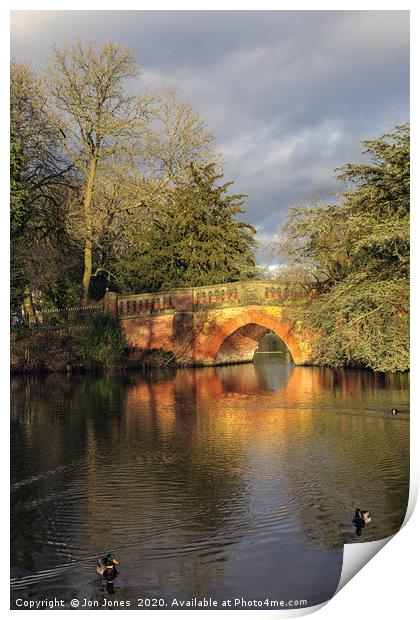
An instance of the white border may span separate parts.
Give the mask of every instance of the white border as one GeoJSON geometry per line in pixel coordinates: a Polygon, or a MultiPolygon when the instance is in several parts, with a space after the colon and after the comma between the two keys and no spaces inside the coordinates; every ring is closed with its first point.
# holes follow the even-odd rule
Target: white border
{"type": "MultiPolygon", "coordinates": [[[[375,557],[327,604],[319,611],[317,617],[323,620],[349,619],[359,615],[386,618],[391,616],[408,619],[418,615],[418,603],[417,599],[418,562],[414,552],[420,530],[420,518],[418,508],[402,531],[395,536],[381,553],[375,557]]],[[[364,2],[342,3],[338,7],[336,2],[277,2],[223,1],[201,2],[199,6],[191,1],[167,2],[156,0],[152,3],[122,0],[114,4],[105,0],[73,1],[44,0],[36,2],[9,2],[1,8],[1,42],[4,61],[0,64],[2,93],[0,123],[3,155],[9,151],[8,104],[9,10],[197,10],[407,10],[411,9],[412,101],[412,112],[418,112],[419,104],[417,76],[420,53],[418,41],[419,31],[419,10],[413,2],[364,2]]],[[[8,167],[7,158],[2,158],[1,176],[2,206],[0,213],[1,220],[0,267],[2,290],[7,292],[9,287],[8,258],[8,167]]],[[[413,438],[418,436],[419,422],[417,413],[419,382],[413,382],[412,390],[411,443],[411,462],[412,466],[410,508],[411,513],[417,496],[419,475],[419,455],[413,438]]],[[[8,378],[9,374],[8,346],[9,334],[8,301],[5,294],[0,307],[0,327],[4,352],[0,358],[0,387],[3,400],[7,402],[9,390],[8,378]]],[[[418,272],[418,244],[419,216],[413,208],[412,223],[412,252],[413,256],[412,285],[412,316],[419,316],[418,289],[416,285],[418,272]]],[[[417,114],[411,118],[413,140],[412,157],[412,171],[418,170],[418,145],[417,114]]],[[[418,334],[418,322],[412,323],[412,360],[415,372],[419,369],[418,334]]],[[[238,614],[254,618],[280,612],[236,611],[200,612],[194,610],[193,614],[238,614]]],[[[185,616],[183,611],[162,612],[142,612],[144,617],[161,618],[163,613],[174,620],[185,616]]],[[[1,436],[5,444],[2,451],[3,459],[9,455],[7,410],[2,416],[5,429],[1,436]]],[[[412,203],[418,210],[418,173],[412,178],[412,203]]],[[[9,600],[8,587],[1,606],[7,614],[16,612],[8,610],[9,600]]],[[[8,529],[8,515],[3,512],[2,527],[7,538],[8,529]]],[[[357,554],[357,548],[369,543],[352,546],[351,554],[357,554]]],[[[4,563],[8,563],[8,553],[3,544],[4,563]]],[[[8,497],[8,482],[6,478],[3,497],[8,497]]],[[[310,610],[295,610],[294,615],[302,615],[310,610]]],[[[281,617],[289,617],[289,611],[280,613],[281,617]]],[[[41,611],[38,617],[49,613],[41,611]]]]}

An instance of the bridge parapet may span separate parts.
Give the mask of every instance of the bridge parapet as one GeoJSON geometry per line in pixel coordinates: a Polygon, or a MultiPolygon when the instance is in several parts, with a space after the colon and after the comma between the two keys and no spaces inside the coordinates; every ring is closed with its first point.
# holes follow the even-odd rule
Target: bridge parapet
{"type": "Polygon", "coordinates": [[[123,318],[172,313],[186,311],[194,312],[200,310],[235,306],[264,305],[268,306],[277,305],[283,306],[301,302],[307,297],[302,285],[282,283],[270,281],[247,281],[245,282],[236,282],[217,285],[175,289],[165,292],[151,293],[123,296],[118,296],[117,306],[119,318],[123,318]]]}

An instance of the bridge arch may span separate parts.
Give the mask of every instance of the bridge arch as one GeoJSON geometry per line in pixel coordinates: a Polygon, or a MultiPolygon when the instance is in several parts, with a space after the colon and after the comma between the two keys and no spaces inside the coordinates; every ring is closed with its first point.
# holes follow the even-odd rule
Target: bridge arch
{"type": "Polygon", "coordinates": [[[231,333],[224,341],[217,352],[214,364],[219,365],[236,363],[252,361],[256,350],[261,340],[270,330],[254,323],[248,323],[231,333]]]}
{"type": "Polygon", "coordinates": [[[216,327],[210,331],[201,349],[206,359],[213,364],[236,363],[242,361],[251,361],[262,337],[269,332],[273,332],[284,342],[290,353],[295,364],[302,364],[306,362],[306,353],[302,347],[302,343],[291,322],[282,320],[281,316],[272,316],[266,310],[255,308],[241,309],[240,313],[222,323],[218,323],[216,327]]]}

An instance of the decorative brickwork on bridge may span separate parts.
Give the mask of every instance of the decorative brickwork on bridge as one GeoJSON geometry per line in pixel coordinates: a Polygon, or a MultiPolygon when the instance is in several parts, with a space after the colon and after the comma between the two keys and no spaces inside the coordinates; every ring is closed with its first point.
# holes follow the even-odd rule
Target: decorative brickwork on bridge
{"type": "Polygon", "coordinates": [[[300,286],[281,284],[268,281],[250,281],[211,286],[179,289],[160,293],[120,296],[115,293],[106,293],[104,306],[120,321],[128,343],[133,347],[141,350],[150,349],[161,349],[170,353],[178,365],[212,365],[251,361],[262,337],[271,331],[283,340],[297,365],[310,364],[313,357],[314,334],[302,326],[301,322],[293,319],[292,307],[301,305],[307,300],[300,286]]]}

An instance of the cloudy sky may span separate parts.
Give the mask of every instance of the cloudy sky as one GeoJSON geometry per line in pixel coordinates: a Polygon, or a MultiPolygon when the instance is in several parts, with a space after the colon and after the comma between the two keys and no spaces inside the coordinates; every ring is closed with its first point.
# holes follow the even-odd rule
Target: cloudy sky
{"type": "Polygon", "coordinates": [[[290,207],[335,187],[334,169],[346,162],[360,160],[360,139],[379,137],[394,126],[409,119],[409,11],[72,11],[14,11],[11,20],[12,55],[40,70],[48,60],[52,43],[69,44],[78,36],[87,41],[113,40],[131,47],[143,71],[141,83],[145,88],[173,84],[180,95],[189,100],[215,133],[218,147],[226,163],[226,176],[235,182],[234,191],[248,194],[246,218],[258,228],[260,241],[267,243],[290,207]]]}

